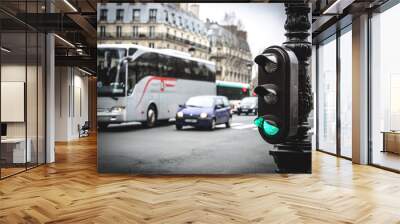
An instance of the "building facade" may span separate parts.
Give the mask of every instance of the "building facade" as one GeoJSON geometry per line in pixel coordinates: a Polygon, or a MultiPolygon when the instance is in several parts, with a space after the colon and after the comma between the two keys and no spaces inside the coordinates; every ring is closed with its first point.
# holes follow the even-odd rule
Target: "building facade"
{"type": "Polygon", "coordinates": [[[218,24],[218,23],[207,21],[206,24],[208,31],[207,35],[210,43],[210,59],[216,63],[217,77],[218,80],[238,82],[250,83],[251,79],[252,57],[247,39],[247,32],[242,30],[238,30],[237,26],[232,25],[230,26],[223,26],[218,24]]]}
{"type": "Polygon", "coordinates": [[[98,24],[97,28],[99,44],[108,43],[122,43],[126,44],[130,43],[155,48],[167,48],[190,53],[194,57],[208,59],[209,51],[209,42],[207,38],[205,23],[198,18],[199,9],[199,5],[191,5],[190,8],[188,3],[114,3],[101,3],[98,8],[97,15],[98,24]]]}

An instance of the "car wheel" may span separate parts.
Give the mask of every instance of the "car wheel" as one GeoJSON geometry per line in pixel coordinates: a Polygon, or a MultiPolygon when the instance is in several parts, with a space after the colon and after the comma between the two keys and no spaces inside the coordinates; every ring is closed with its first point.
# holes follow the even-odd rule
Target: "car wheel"
{"type": "Polygon", "coordinates": [[[182,130],[182,125],[179,125],[177,124],[175,125],[177,130],[182,130]]]}
{"type": "Polygon", "coordinates": [[[245,113],[246,116],[250,115],[248,114],[250,113],[245,113]]]}
{"type": "Polygon", "coordinates": [[[230,128],[231,126],[231,116],[226,123],[225,122],[226,128],[230,128]]]}
{"type": "Polygon", "coordinates": [[[214,130],[216,125],[216,123],[215,119],[212,119],[209,129],[212,130],[214,130]]]}
{"type": "Polygon", "coordinates": [[[147,128],[151,128],[154,127],[157,120],[157,112],[154,105],[152,105],[148,108],[147,112],[147,116],[146,120],[145,125],[147,128]]]}

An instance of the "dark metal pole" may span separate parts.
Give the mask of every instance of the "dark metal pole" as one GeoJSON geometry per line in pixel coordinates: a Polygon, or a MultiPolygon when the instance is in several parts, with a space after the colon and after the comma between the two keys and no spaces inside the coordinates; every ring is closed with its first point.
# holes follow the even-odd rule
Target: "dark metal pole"
{"type": "Polygon", "coordinates": [[[310,126],[308,122],[308,118],[313,106],[313,98],[311,89],[310,70],[309,60],[312,52],[312,46],[308,39],[310,35],[310,30],[311,24],[309,20],[310,6],[306,3],[302,2],[300,3],[285,3],[286,13],[287,16],[285,26],[287,40],[282,44],[286,47],[291,49],[296,55],[299,63],[298,80],[299,84],[298,115],[299,119],[297,135],[288,139],[282,144],[275,145],[275,148],[269,152],[273,156],[278,168],[277,172],[286,173],[311,173],[311,137],[309,133],[310,126]]]}

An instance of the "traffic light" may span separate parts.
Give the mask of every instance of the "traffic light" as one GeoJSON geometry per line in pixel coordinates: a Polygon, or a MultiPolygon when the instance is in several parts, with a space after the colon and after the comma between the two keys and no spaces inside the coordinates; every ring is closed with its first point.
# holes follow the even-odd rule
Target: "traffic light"
{"type": "Polygon", "coordinates": [[[258,65],[258,86],[253,90],[258,96],[258,117],[254,122],[258,129],[260,134],[266,142],[273,144],[283,143],[287,137],[296,135],[298,123],[298,61],[295,53],[286,47],[277,46],[273,46],[264,50],[264,52],[256,57],[255,61],[258,65]]]}

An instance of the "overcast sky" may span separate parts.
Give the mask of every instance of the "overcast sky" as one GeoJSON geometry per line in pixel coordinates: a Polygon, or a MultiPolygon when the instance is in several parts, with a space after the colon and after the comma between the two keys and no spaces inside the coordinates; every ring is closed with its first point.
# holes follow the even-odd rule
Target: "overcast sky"
{"type": "Polygon", "coordinates": [[[285,32],[284,25],[286,17],[285,14],[284,5],[280,3],[200,3],[200,19],[204,21],[208,18],[213,21],[221,22],[223,20],[225,13],[234,12],[237,18],[241,20],[248,35],[248,43],[249,43],[253,58],[263,50],[272,45],[281,45],[286,39],[284,35],[285,32]]]}
{"type": "Polygon", "coordinates": [[[284,23],[286,18],[283,4],[275,3],[200,3],[200,17],[204,22],[207,18],[220,23],[223,19],[225,12],[234,12],[237,18],[241,20],[248,34],[248,42],[253,55],[257,54],[265,48],[272,45],[281,45],[285,40],[284,31],[284,23]]]}

